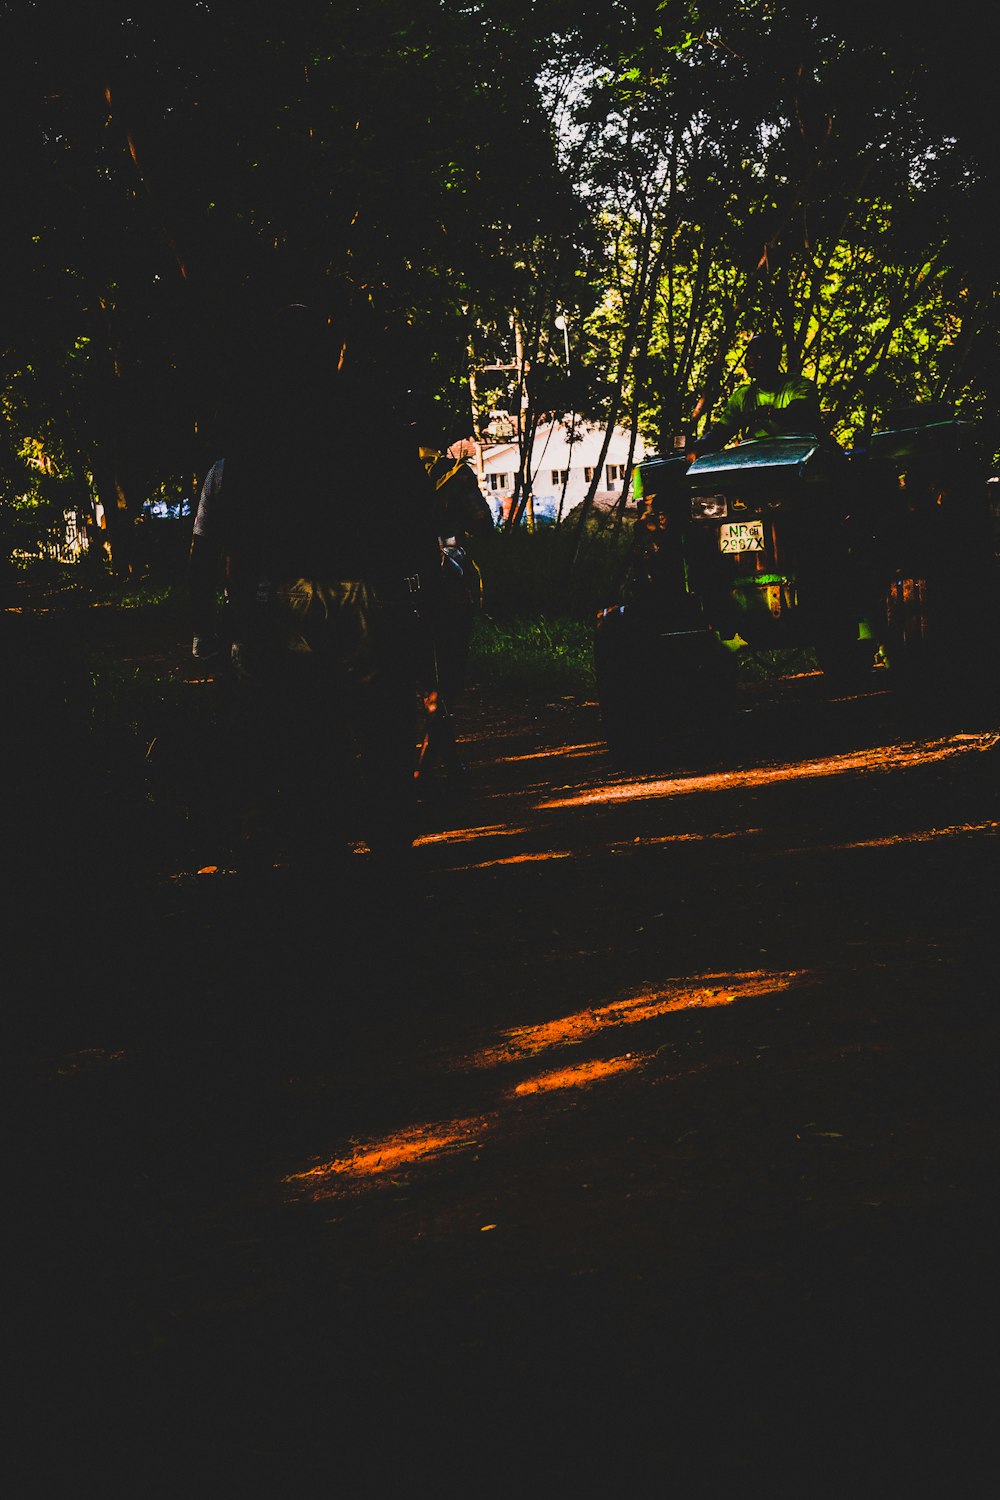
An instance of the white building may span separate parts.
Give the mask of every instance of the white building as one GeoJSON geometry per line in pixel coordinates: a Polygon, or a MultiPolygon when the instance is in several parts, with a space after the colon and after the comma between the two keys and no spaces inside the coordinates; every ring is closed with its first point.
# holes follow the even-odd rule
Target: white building
{"type": "MultiPolygon", "coordinates": [[[[603,426],[582,422],[555,421],[541,425],[535,435],[530,464],[533,515],[536,523],[547,524],[556,521],[561,499],[563,520],[585,499],[600,458],[605,432],[603,426]]],[[[520,461],[517,441],[498,441],[490,444],[462,444],[476,472],[480,487],[498,520],[508,514],[520,461]]],[[[600,482],[595,497],[595,509],[606,510],[620,500],[629,456],[630,435],[627,429],[615,427],[600,470],[600,482]]],[[[636,437],[633,464],[637,464],[646,456],[642,440],[636,437]]]]}

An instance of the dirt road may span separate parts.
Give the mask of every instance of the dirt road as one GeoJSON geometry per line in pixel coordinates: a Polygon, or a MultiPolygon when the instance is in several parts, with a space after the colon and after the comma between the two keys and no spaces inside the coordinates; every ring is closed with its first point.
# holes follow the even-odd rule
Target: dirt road
{"type": "Polygon", "coordinates": [[[997,1329],[991,1309],[997,1200],[996,791],[1000,737],[988,722],[909,715],[875,677],[864,695],[830,702],[817,676],[748,689],[737,735],[678,764],[629,773],[608,762],[595,705],[571,700],[529,708],[473,697],[466,712],[469,783],[461,795],[426,794],[412,880],[387,881],[363,853],[346,856],[329,890],[302,892],[288,870],[249,890],[237,874],[164,871],[156,891],[122,908],[114,958],[76,952],[69,990],[21,1082],[26,1262],[17,1293],[28,1416],[53,1438],[31,1447],[18,1493],[51,1493],[56,1471],[79,1477],[71,1492],[383,1496],[436,1495],[973,1495],[995,1418],[997,1329]]]}

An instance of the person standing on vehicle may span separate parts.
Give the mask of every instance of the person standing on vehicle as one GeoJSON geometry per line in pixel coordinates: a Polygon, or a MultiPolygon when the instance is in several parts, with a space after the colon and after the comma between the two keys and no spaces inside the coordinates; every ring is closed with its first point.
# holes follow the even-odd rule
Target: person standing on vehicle
{"type": "Polygon", "coordinates": [[[695,455],[716,451],[737,437],[748,440],[795,434],[821,435],[824,430],[816,384],[805,377],[787,374],[781,369],[782,343],[772,331],[753,335],[746,349],[743,364],[750,381],[739,386],[725,403],[720,414],[694,446],[695,455]]]}
{"type": "Polygon", "coordinates": [[[193,528],[190,567],[195,659],[226,658],[234,734],[230,756],[260,856],[266,860],[290,845],[294,857],[321,862],[335,845],[346,846],[360,790],[360,835],[377,855],[395,855],[410,848],[414,833],[413,776],[420,586],[438,564],[432,490],[401,409],[389,398],[387,372],[377,363],[370,332],[336,327],[298,303],[281,311],[265,330],[255,363],[256,387],[226,456],[212,465],[205,479],[193,528]],[[377,459],[378,471],[360,486],[356,475],[377,459]],[[221,621],[214,607],[220,586],[226,598],[221,621]]]}
{"type": "Polygon", "coordinates": [[[482,599],[482,574],[464,542],[494,530],[493,513],[465,459],[446,449],[436,402],[424,396],[416,397],[415,426],[422,439],[419,455],[434,489],[435,520],[441,557],[428,598],[427,612],[430,635],[423,693],[426,722],[415,774],[419,780],[436,761],[451,778],[464,772],[456,742],[455,706],[464,689],[473,621],[482,599]]]}
{"type": "Polygon", "coordinates": [[[744,355],[744,367],[751,380],[735,389],[716,420],[695,445],[695,456],[717,452],[734,438],[749,441],[781,437],[817,439],[832,450],[828,478],[810,488],[808,502],[788,509],[781,522],[782,550],[786,565],[792,556],[802,617],[811,616],[811,633],[826,674],[849,680],[870,666],[874,648],[858,635],[858,621],[865,613],[865,599],[857,562],[865,547],[859,531],[863,509],[857,513],[847,481],[846,460],[823,422],[816,383],[781,369],[782,343],[774,332],[762,332],[751,338],[744,355]]]}

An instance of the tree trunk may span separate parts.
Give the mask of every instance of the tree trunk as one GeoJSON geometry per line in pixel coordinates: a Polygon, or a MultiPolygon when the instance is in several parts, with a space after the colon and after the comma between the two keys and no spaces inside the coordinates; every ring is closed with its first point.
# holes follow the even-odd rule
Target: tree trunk
{"type": "Polygon", "coordinates": [[[584,498],[568,567],[570,575],[575,571],[582,548],[587,522],[591,513],[620,409],[626,376],[634,355],[637,337],[644,307],[658,281],[661,266],[666,253],[668,237],[662,238],[655,257],[652,252],[653,224],[648,220],[644,232],[639,265],[636,270],[630,293],[628,315],[613,389],[606,419],[603,442],[592,480],[584,498]]]}

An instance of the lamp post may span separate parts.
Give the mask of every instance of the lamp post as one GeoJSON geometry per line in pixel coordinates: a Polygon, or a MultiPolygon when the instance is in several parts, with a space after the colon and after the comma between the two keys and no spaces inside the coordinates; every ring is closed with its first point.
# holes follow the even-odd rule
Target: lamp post
{"type": "Polygon", "coordinates": [[[554,325],[563,332],[567,375],[570,371],[570,355],[568,333],[568,321],[564,314],[560,313],[554,318],[554,325]]]}
{"type": "MultiPolygon", "coordinates": [[[[575,402],[571,407],[569,418],[569,431],[567,437],[567,461],[557,508],[556,524],[561,523],[567,493],[570,471],[572,464],[572,450],[575,439],[576,419],[575,402]]],[[[563,332],[567,378],[566,387],[567,401],[571,401],[570,384],[571,367],[568,331],[568,321],[564,313],[559,313],[554,320],[554,326],[563,332]]]]}

